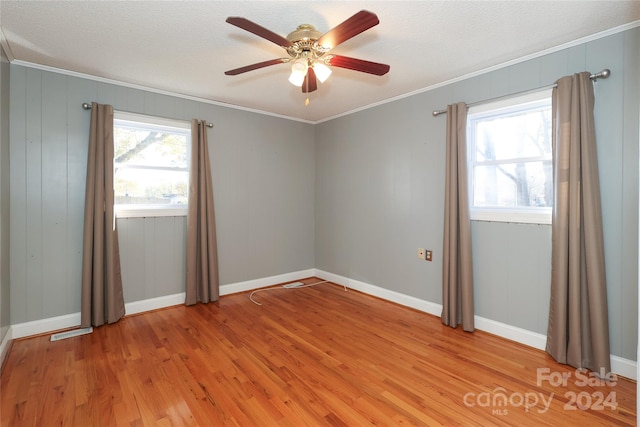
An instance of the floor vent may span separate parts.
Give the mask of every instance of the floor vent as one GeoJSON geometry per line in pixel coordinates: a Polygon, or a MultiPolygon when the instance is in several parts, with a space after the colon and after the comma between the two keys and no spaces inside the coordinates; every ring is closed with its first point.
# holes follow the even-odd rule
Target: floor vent
{"type": "Polygon", "coordinates": [[[57,341],[73,337],[91,333],[93,332],[93,327],[89,327],[87,328],[83,328],[65,332],[63,332],[51,335],[50,340],[51,341],[57,341]]]}

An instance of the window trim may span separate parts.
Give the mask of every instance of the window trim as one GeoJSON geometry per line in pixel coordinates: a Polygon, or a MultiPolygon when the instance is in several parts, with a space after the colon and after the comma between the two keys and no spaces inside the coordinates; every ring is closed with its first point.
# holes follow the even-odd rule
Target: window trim
{"type": "MultiPolygon", "coordinates": [[[[129,125],[135,127],[137,124],[141,124],[140,128],[145,129],[151,127],[164,130],[179,132],[184,132],[188,135],[187,140],[187,172],[190,172],[191,142],[191,122],[187,121],[120,111],[114,111],[114,130],[117,123],[125,122],[129,125]]],[[[116,218],[170,217],[183,216],[187,216],[188,208],[188,201],[186,205],[157,205],[135,204],[114,204],[114,210],[116,218]]],[[[183,168],[154,167],[147,167],[145,168],[156,170],[178,170],[183,171],[183,168]]],[[[115,179],[115,157],[114,159],[114,181],[115,179]]],[[[141,168],[135,165],[130,168],[141,168]]]]}
{"type": "MultiPolygon", "coordinates": [[[[467,116],[467,148],[468,152],[467,161],[469,213],[471,221],[482,221],[537,224],[552,224],[552,207],[531,208],[503,207],[475,207],[473,203],[474,193],[474,178],[473,174],[474,166],[478,164],[474,161],[475,145],[475,135],[472,124],[474,120],[488,118],[502,115],[520,110],[525,110],[546,100],[551,106],[552,87],[507,98],[501,98],[497,100],[476,105],[469,108],[467,116]]],[[[549,160],[542,157],[521,158],[526,161],[549,160]]],[[[520,158],[497,161],[495,163],[507,163],[511,160],[522,160],[520,158]]],[[[487,161],[481,164],[486,165],[487,161]]]]}

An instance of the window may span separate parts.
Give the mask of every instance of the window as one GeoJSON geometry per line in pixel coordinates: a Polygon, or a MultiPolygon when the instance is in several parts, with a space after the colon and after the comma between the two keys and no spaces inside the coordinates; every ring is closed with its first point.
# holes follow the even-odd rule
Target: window
{"type": "Polygon", "coordinates": [[[468,116],[468,147],[470,208],[471,220],[480,220],[550,224],[553,201],[553,189],[551,139],[551,90],[546,90],[470,108],[468,116]]]}
{"type": "Polygon", "coordinates": [[[189,150],[191,138],[190,123],[126,113],[114,112],[114,174],[115,208],[117,217],[150,216],[165,216],[186,215],[188,199],[189,167],[189,150]]]}

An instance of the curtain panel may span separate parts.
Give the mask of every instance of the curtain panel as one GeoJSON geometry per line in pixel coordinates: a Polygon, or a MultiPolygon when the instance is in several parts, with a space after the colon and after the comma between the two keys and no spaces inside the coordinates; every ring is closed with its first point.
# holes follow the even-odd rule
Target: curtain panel
{"type": "Polygon", "coordinates": [[[601,374],[610,372],[610,352],[602,219],[594,121],[594,98],[593,85],[588,72],[560,78],[552,96],[553,126],[553,167],[555,195],[552,224],[552,268],[550,308],[546,350],[556,361],[579,368],[587,368],[601,374]]]}
{"type": "Polygon", "coordinates": [[[441,318],[443,324],[456,328],[461,323],[464,330],[470,332],[474,330],[474,317],[473,272],[471,249],[471,231],[469,211],[467,169],[467,146],[466,142],[467,110],[466,104],[461,102],[447,106],[446,156],[445,201],[443,256],[443,308],[441,318]]]}
{"type": "Polygon", "coordinates": [[[81,327],[97,326],[118,321],[125,313],[120,264],[118,237],[114,212],[114,169],[113,108],[109,105],[103,105],[92,102],[85,199],[81,295],[81,327]]]}
{"type": "Polygon", "coordinates": [[[192,305],[198,302],[206,303],[219,300],[219,283],[214,204],[210,161],[208,147],[206,122],[193,119],[192,124],[192,145],[191,154],[187,227],[186,262],[186,305],[192,305]]]}

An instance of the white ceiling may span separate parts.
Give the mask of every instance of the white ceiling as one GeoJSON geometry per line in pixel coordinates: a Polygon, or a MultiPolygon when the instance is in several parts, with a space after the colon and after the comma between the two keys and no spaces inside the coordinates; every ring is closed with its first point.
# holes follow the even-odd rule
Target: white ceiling
{"type": "Polygon", "coordinates": [[[640,1],[161,1],[25,1],[1,0],[0,5],[0,36],[12,62],[43,65],[169,92],[262,111],[310,122],[317,122],[485,69],[559,46],[569,42],[636,21],[640,19],[640,1]],[[288,82],[289,68],[285,63],[235,76],[225,76],[224,71],[254,63],[287,56],[283,48],[224,22],[228,16],[241,16],[284,36],[303,23],[311,24],[324,33],[363,8],[376,13],[381,23],[336,47],[332,53],[389,64],[391,71],[382,78],[335,67],[332,77],[309,96],[311,105],[304,107],[305,94],[288,82]]]}

